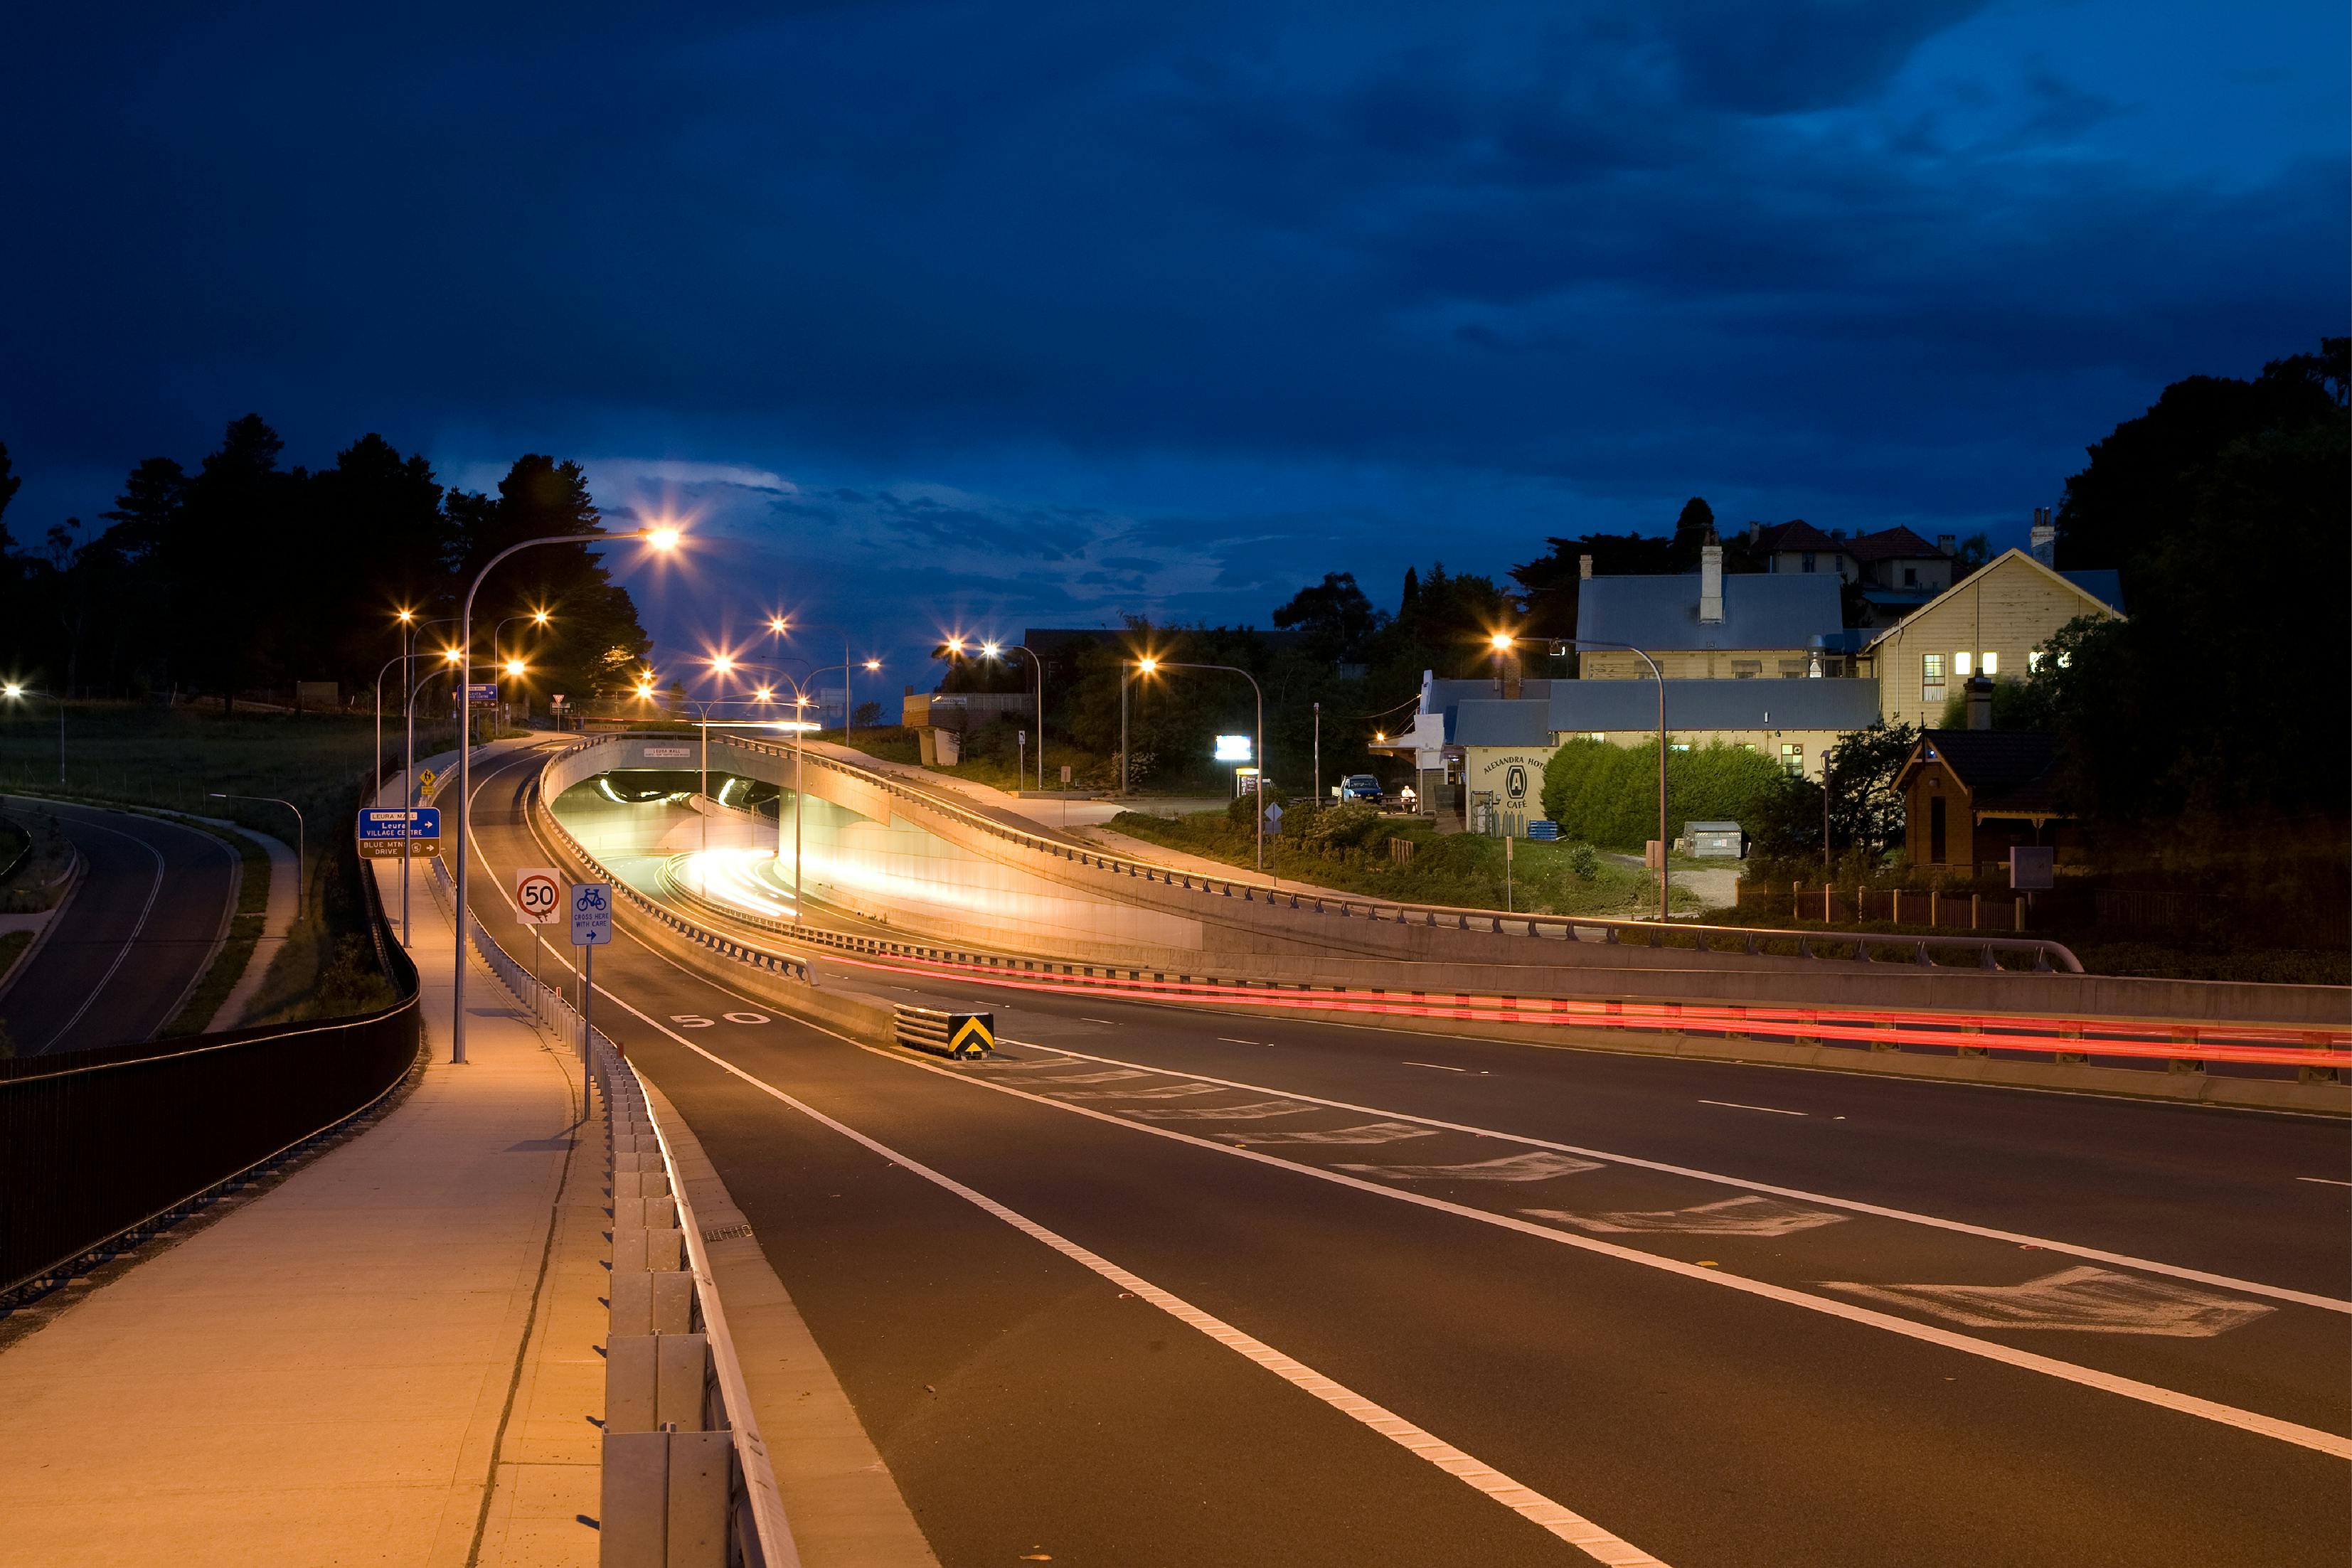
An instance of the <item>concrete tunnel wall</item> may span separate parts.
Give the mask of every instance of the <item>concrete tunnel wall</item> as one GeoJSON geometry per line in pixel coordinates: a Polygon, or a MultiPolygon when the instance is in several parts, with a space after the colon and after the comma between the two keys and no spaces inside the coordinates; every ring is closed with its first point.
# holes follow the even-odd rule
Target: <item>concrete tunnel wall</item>
{"type": "MultiPolygon", "coordinates": [[[[897,810],[898,798],[835,768],[811,766],[803,768],[807,797],[801,826],[804,876],[813,897],[918,933],[981,945],[1035,945],[1076,955],[1140,962],[1171,951],[1199,952],[1205,936],[1199,919],[1102,897],[1005,861],[983,857],[897,810]]],[[[551,804],[565,790],[603,773],[633,770],[692,771],[700,765],[701,747],[694,738],[623,737],[597,741],[554,762],[542,783],[551,804]]],[[[713,737],[711,768],[772,784],[783,790],[782,832],[788,860],[793,829],[793,758],[759,748],[726,744],[713,737]]]]}

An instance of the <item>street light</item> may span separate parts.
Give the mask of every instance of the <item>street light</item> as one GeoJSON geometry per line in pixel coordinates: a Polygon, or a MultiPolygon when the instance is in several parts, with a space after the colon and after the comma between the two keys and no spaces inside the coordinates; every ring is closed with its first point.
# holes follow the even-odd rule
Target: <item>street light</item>
{"type": "MultiPolygon", "coordinates": [[[[844,675],[844,746],[848,745],[854,726],[855,705],[852,674],[853,666],[869,673],[878,672],[883,666],[879,658],[869,657],[861,662],[855,661],[850,650],[852,634],[845,629],[830,625],[814,625],[799,629],[809,632],[824,632],[841,636],[843,640],[844,663],[840,667],[844,675]]],[[[768,630],[777,638],[788,638],[794,629],[788,615],[771,616],[768,630]]]]}
{"type": "MultiPolygon", "coordinates": [[[[468,872],[467,846],[470,800],[470,734],[461,730],[455,883],[457,943],[453,974],[452,1063],[464,1063],[466,1020],[465,995],[468,872]]],[[[461,628],[470,629],[475,599],[482,583],[498,565],[523,549],[538,546],[609,544],[620,538],[638,538],[658,552],[676,549],[680,538],[678,529],[667,526],[620,535],[600,533],[547,537],[519,541],[496,554],[477,571],[468,586],[459,617],[461,628]]]]}
{"type": "Polygon", "coordinates": [[[1042,662],[1034,653],[1020,643],[1008,647],[993,642],[982,643],[982,654],[989,659],[1006,659],[1010,653],[1022,653],[1031,658],[1036,679],[1036,706],[1035,712],[1038,743],[1036,760],[1038,789],[1042,792],[1045,788],[1045,733],[1042,662]]]}
{"type": "Polygon", "coordinates": [[[1158,669],[1188,669],[1238,674],[1250,682],[1256,700],[1256,721],[1255,748],[1257,784],[1254,804],[1255,843],[1256,869],[1262,875],[1265,872],[1264,851],[1264,831],[1266,800],[1265,786],[1267,778],[1263,724],[1263,692],[1255,675],[1238,666],[1171,662],[1147,658],[1139,661],[1140,671],[1147,676],[1158,669]]]}
{"type": "MultiPolygon", "coordinates": [[[[414,798],[416,792],[415,727],[415,702],[425,685],[438,674],[454,672],[462,657],[460,650],[446,649],[441,667],[427,670],[409,689],[404,707],[406,732],[404,771],[404,784],[402,806],[404,813],[415,811],[414,798]]],[[[414,816],[403,816],[402,852],[402,910],[401,940],[404,948],[410,944],[410,850],[414,816]]]]}
{"type": "Polygon", "coordinates": [[[1659,896],[1659,918],[1662,924],[1668,918],[1671,872],[1667,862],[1671,841],[1668,835],[1667,741],[1666,695],[1662,669],[1647,652],[1631,643],[1580,638],[1557,638],[1548,640],[1557,645],[1570,645],[1578,648],[1602,648],[1633,653],[1646,664],[1656,684],[1658,698],[1658,803],[1660,861],[1659,896]]]}
{"type": "Polygon", "coordinates": [[[206,791],[207,798],[278,804],[294,813],[297,822],[296,850],[298,857],[297,893],[297,919],[300,919],[306,904],[304,832],[302,814],[291,801],[278,798],[206,791]]]}
{"type": "Polygon", "coordinates": [[[1120,690],[1120,734],[1118,793],[1121,800],[1129,798],[1131,788],[1131,774],[1129,738],[1129,686],[1134,675],[1129,674],[1130,668],[1137,674],[1148,676],[1158,667],[1157,659],[1146,655],[1133,661],[1122,661],[1120,690]]]}
{"type": "Polygon", "coordinates": [[[13,704],[36,695],[49,695],[57,702],[58,723],[58,781],[61,786],[66,782],[65,763],[65,706],[63,697],[58,695],[39,692],[17,684],[11,683],[0,686],[0,695],[13,704]]]}

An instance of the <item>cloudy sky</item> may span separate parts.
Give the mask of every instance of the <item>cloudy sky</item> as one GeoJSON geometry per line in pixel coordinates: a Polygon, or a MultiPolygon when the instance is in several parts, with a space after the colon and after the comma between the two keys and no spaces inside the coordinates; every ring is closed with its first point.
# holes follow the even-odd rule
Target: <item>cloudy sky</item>
{"type": "Polygon", "coordinates": [[[580,458],[609,512],[689,514],[705,541],[693,571],[645,584],[650,625],[672,655],[787,605],[906,663],[929,632],[1156,616],[1257,622],[1300,582],[1350,569],[1385,602],[1409,561],[1498,573],[1556,533],[1663,529],[1694,492],[1721,517],[2017,537],[2095,439],[2184,372],[2242,373],[2347,328],[2348,31],[2342,0],[2168,4],[2161,0],[1654,0],[1654,4],[876,3],[794,5],[47,7],[13,24],[0,71],[0,428],[26,485],[10,521],[18,538],[104,507],[139,456],[199,457],[231,416],[260,411],[312,465],[371,428],[476,487],[526,449],[580,458]]]}

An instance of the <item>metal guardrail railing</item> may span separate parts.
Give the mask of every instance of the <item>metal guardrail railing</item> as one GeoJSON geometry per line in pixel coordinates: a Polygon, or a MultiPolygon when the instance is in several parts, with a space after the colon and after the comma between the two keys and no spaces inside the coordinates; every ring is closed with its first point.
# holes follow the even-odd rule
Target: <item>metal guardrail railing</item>
{"type": "MultiPolygon", "coordinates": [[[[2044,938],[1970,935],[1934,936],[1842,933],[1833,936],[1769,928],[1568,915],[1540,915],[1302,892],[1241,878],[1218,877],[1103,852],[1013,826],[931,791],[914,788],[897,778],[812,751],[801,763],[826,769],[988,835],[1076,866],[1139,880],[1167,891],[1260,904],[1333,918],[1489,933],[1496,936],[1794,957],[1822,963],[1876,963],[1893,960],[1936,967],[1938,955],[1971,955],[1982,970],[2004,971],[2003,954],[2025,960],[2037,972],[2083,973],[2079,960],[2065,945],[2044,938]],[[1792,954],[1766,954],[1766,945],[1793,947],[1792,954]]],[[[715,735],[710,745],[788,760],[793,748],[731,735],[715,735]]],[[[557,756],[631,738],[614,735],[594,737],[557,756]]]]}
{"type": "MultiPolygon", "coordinates": [[[[698,1379],[682,1402],[649,1386],[643,1400],[625,1401],[641,1420],[614,1418],[614,1399],[607,1393],[602,1560],[680,1568],[797,1568],[799,1560],[707,1253],[667,1134],[652,1111],[644,1083],[623,1052],[602,1030],[591,1030],[562,989],[541,979],[494,939],[469,911],[463,924],[468,947],[530,1015],[572,1048],[604,1092],[611,1141],[607,1169],[614,1198],[613,1332],[608,1337],[608,1391],[632,1371],[675,1374],[675,1354],[657,1346],[637,1358],[623,1343],[624,1279],[663,1267],[658,1249],[625,1245],[625,1230],[664,1230],[672,1236],[670,1270],[681,1240],[691,1289],[675,1318],[664,1318],[648,1286],[646,1335],[665,1337],[699,1361],[698,1379]],[[675,1227],[622,1226],[622,1177],[642,1173],[649,1143],[662,1177],[658,1199],[674,1207],[675,1227]],[[708,1458],[696,1439],[723,1433],[730,1455],[722,1486],[696,1469],[708,1458]],[[677,1510],[706,1507],[710,1516],[680,1529],[677,1510]]],[[[451,877],[436,859],[436,898],[454,899],[451,877]]],[[[638,1218],[644,1218],[643,1183],[631,1181],[638,1218]]]]}

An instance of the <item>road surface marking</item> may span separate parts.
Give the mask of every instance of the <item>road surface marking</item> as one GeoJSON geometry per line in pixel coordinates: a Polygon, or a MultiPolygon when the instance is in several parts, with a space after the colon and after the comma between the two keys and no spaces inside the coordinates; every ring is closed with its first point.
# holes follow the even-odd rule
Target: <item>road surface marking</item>
{"type": "Polygon", "coordinates": [[[1425,1165],[1385,1166],[1368,1164],[1339,1164],[1339,1169],[1391,1180],[1451,1180],[1525,1183],[1603,1168],[1601,1163],[1541,1150],[1525,1154],[1457,1165],[1425,1165]]]}
{"type": "Polygon", "coordinates": [[[1122,1026],[1111,1020],[1089,1018],[1081,1016],[1081,1021],[1092,1022],[1116,1028],[1122,1026]]]}
{"type": "Polygon", "coordinates": [[[1737,1108],[1784,1115],[1803,1117],[1808,1116],[1808,1113],[1742,1103],[1704,1099],[1698,1099],[1697,1103],[1727,1108],[1737,1108]]]}
{"type": "Polygon", "coordinates": [[[1260,1120],[1276,1116],[1307,1113],[1314,1109],[1290,1101],[1270,1101],[1235,1106],[1201,1107],[1154,1107],[1139,1108],[1132,1113],[1135,1116],[1150,1120],[1260,1120]]]}
{"type": "MultiPolygon", "coordinates": [[[[2254,1412],[1860,1306],[1643,1251],[1629,1247],[1544,1226],[1513,1216],[1495,1214],[1423,1194],[1403,1191],[1341,1172],[1301,1164],[1252,1149],[1208,1140],[1175,1129],[1148,1125],[1087,1106],[1069,1104],[1019,1088],[859,1042],[824,1026],[803,1020],[807,1028],[900,1064],[1150,1135],[1161,1137],[1525,1234],[1538,1239],[1800,1308],[2054,1378],[2346,1459],[2352,1459],[2352,1439],[2254,1412]]],[[[1658,1162],[1589,1151],[1607,1161],[1823,1203],[1846,1209],[2083,1256],[2093,1256],[2146,1270],[2340,1311],[2352,1311],[2352,1303],[2126,1258],[1985,1228],[1727,1177],[1658,1162]]],[[[594,988],[620,1009],[689,1051],[778,1099],[798,1105],[789,1095],[653,1019],[601,984],[594,988]]],[[[632,935],[631,944],[684,975],[730,996],[738,994],[667,956],[632,935]]],[[[1434,1126],[1581,1154],[1571,1146],[1413,1117],[1434,1126]]],[[[1608,1557],[1582,1541],[1575,1542],[1599,1560],[1614,1563],[1654,1562],[1594,1526],[1591,1528],[1633,1556],[1608,1557]]],[[[1058,1048],[1028,1047],[1057,1051],[1062,1056],[1128,1066],[1140,1065],[1058,1048]]],[[[1289,1093],[1290,1098],[1360,1111],[1371,1109],[1289,1093]]],[[[1233,1087],[1285,1094],[1288,1092],[1211,1079],[1233,1087]]],[[[915,1162],[900,1160],[910,1168],[945,1181],[915,1162]]],[[[574,967],[559,953],[554,961],[569,971],[574,967]]],[[[1475,1487],[1481,1483],[1458,1470],[1451,1470],[1475,1487]]],[[[838,1127],[812,1108],[806,1113],[838,1127]]],[[[864,1143],[865,1137],[842,1127],[845,1134],[864,1143]]]]}
{"type": "MultiPolygon", "coordinates": [[[[1460,1132],[1765,1194],[2072,1256],[2350,1315],[2352,1301],[2063,1241],[1654,1160],[1383,1108],[1310,1095],[1276,1087],[1162,1068],[1151,1068],[1256,1093],[1278,1094],[1334,1109],[1409,1121],[1442,1130],[1460,1132]]],[[[1150,1066],[1119,1059],[1065,1050],[1064,1054],[1109,1065],[1150,1066]]]]}
{"type": "MultiPolygon", "coordinates": [[[[848,1126],[659,1023],[600,985],[596,988],[624,1009],[727,1072],[895,1165],[940,1186],[1159,1309],[1486,1496],[1610,1568],[1668,1568],[1667,1564],[1586,1518],[1247,1333],[953,1178],[848,1126]]],[[[1007,1089],[1048,1105],[1056,1102],[1007,1089]]],[[[1099,1115],[1079,1107],[1068,1107],[1081,1114],[1099,1115]]],[[[993,1089],[1005,1087],[973,1080],[993,1089]]]]}
{"type": "Polygon", "coordinates": [[[1145,1071],[1131,1070],[1115,1070],[1098,1072],[1058,1075],[1049,1081],[1055,1084],[1092,1084],[1135,1080],[1157,1076],[1145,1071]]]}
{"type": "MultiPolygon", "coordinates": [[[[962,1082],[1154,1136],[1167,1138],[1517,1232],[1552,1242],[1790,1305],[2120,1396],[2343,1458],[2352,1460],[2352,1438],[2094,1368],[1975,1337],[1876,1310],[1572,1232],[1363,1179],[1340,1171],[1305,1164],[1170,1128],[1143,1124],[1090,1107],[1067,1104],[1008,1084],[965,1077],[962,1082]]],[[[872,1046],[859,1048],[915,1069],[960,1079],[952,1070],[872,1046]]]]}
{"type": "Polygon", "coordinates": [[[1059,1098],[1072,1101],[1139,1100],[1157,1101],[1224,1092],[1218,1086],[1196,1083],[1179,1083],[1160,1087],[1127,1090],[1106,1090],[1064,1092],[1048,1089],[1059,1098]]]}
{"type": "Polygon", "coordinates": [[[128,840],[147,852],[155,862],[153,879],[138,916],[111,963],[85,997],[81,1004],[41,1049],[45,1051],[65,1038],[99,998],[131,952],[163,888],[166,867],[163,856],[152,844],[124,831],[79,816],[72,819],[80,824],[128,840]]]}
{"type": "Polygon", "coordinates": [[[1466,1073],[1469,1070],[1447,1065],[1408,1061],[1401,1064],[1461,1073],[1466,1073]]]}
{"type": "Polygon", "coordinates": [[[1596,1233],[1636,1233],[1776,1237],[1845,1221],[1848,1216],[1798,1206],[1753,1194],[1685,1209],[1584,1214],[1551,1208],[1524,1208],[1520,1212],[1596,1233]]]}
{"type": "Polygon", "coordinates": [[[1824,1281],[1824,1287],[1929,1312],[1969,1327],[2147,1334],[2174,1337],[2211,1337],[2276,1311],[2273,1308],[2168,1282],[2144,1280],[2084,1265],[2014,1286],[1885,1285],[1824,1281]]]}
{"type": "Polygon", "coordinates": [[[2301,1182],[2344,1186],[2352,1186],[2352,1181],[2344,1181],[2332,1178],[2321,1178],[2303,1176],[2294,1178],[2301,1182]]]}
{"type": "Polygon", "coordinates": [[[1216,1037],[1221,1042],[1231,1043],[1237,1043],[1256,1046],[1270,1044],[1272,1042],[1262,1042],[1255,1040],[1238,1039],[1232,1037],[1216,1037]]]}
{"type": "Polygon", "coordinates": [[[1328,1131],[1304,1130],[1281,1130],[1260,1133],[1229,1133],[1213,1135],[1229,1144],[1274,1144],[1339,1145],[1377,1145],[1436,1134],[1433,1131],[1400,1122],[1387,1122],[1328,1131]]]}

